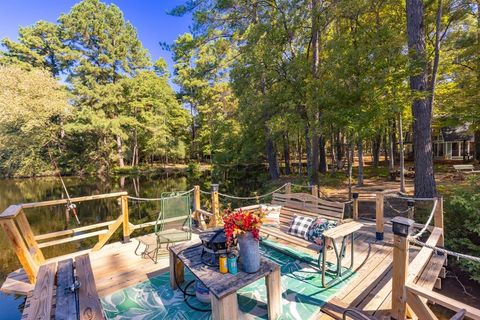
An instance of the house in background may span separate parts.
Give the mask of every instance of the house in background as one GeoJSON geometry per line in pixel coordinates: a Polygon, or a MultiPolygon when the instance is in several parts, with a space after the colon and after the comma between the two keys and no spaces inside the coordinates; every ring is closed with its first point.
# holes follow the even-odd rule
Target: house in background
{"type": "Polygon", "coordinates": [[[473,159],[475,147],[474,144],[474,134],[468,130],[467,124],[453,128],[447,127],[441,129],[438,135],[432,137],[433,139],[433,154],[435,159],[456,160],[468,160],[473,159]]]}
{"type": "MultiPolygon", "coordinates": [[[[456,127],[444,127],[432,135],[433,144],[432,148],[434,159],[439,160],[473,160],[475,147],[474,144],[474,133],[468,130],[468,124],[456,127]]],[[[408,134],[406,138],[405,147],[407,155],[407,158],[413,158],[413,145],[411,140],[412,135],[408,134]]]]}

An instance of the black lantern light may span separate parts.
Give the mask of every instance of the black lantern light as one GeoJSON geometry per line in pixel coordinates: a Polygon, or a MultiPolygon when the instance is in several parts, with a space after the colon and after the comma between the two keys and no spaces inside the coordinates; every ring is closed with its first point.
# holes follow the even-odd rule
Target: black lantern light
{"type": "Polygon", "coordinates": [[[403,217],[398,216],[394,218],[391,221],[393,225],[392,229],[394,234],[399,236],[406,237],[410,234],[410,229],[414,223],[415,222],[411,219],[410,219],[403,217]]]}
{"type": "Polygon", "coordinates": [[[211,187],[213,192],[218,192],[219,188],[219,184],[217,182],[216,184],[212,184],[211,187]]]}
{"type": "Polygon", "coordinates": [[[354,199],[358,199],[359,197],[359,193],[357,192],[355,192],[352,194],[353,198],[354,199]]]}

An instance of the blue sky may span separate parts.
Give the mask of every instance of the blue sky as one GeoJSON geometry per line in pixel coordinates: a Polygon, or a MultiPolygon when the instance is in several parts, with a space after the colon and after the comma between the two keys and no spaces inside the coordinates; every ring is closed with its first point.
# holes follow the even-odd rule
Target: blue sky
{"type": "MultiPolygon", "coordinates": [[[[177,17],[167,15],[166,12],[177,5],[186,2],[183,0],[104,0],[105,3],[113,3],[119,7],[123,12],[126,19],[132,23],[137,30],[139,37],[143,44],[149,51],[154,61],[160,57],[164,57],[172,71],[173,64],[171,53],[160,48],[159,42],[172,43],[179,35],[189,31],[189,26],[191,22],[191,16],[177,17]]],[[[72,6],[81,0],[0,0],[0,39],[7,37],[12,39],[16,39],[18,35],[18,28],[21,26],[27,26],[33,24],[39,20],[44,20],[54,22],[61,14],[69,11],[72,6]]]]}

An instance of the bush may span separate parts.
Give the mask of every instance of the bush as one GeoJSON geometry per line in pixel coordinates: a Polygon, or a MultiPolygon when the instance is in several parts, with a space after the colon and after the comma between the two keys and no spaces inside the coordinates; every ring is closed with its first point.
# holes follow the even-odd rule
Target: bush
{"type": "MultiPolygon", "coordinates": [[[[480,257],[480,177],[473,176],[468,179],[469,181],[468,187],[454,190],[451,196],[445,199],[445,215],[444,219],[445,227],[445,235],[446,247],[451,250],[475,256],[480,257]]],[[[460,268],[469,273],[470,277],[475,281],[480,282],[480,263],[473,262],[465,259],[454,261],[460,268]]]]}
{"type": "Polygon", "coordinates": [[[201,168],[200,163],[196,162],[192,162],[194,163],[189,163],[188,166],[187,171],[191,176],[195,177],[199,177],[201,174],[201,168]]]}

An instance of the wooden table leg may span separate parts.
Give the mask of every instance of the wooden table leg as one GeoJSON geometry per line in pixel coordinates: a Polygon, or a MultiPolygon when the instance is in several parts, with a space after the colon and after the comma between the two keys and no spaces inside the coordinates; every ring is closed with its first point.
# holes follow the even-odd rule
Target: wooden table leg
{"type": "Polygon", "coordinates": [[[212,320],[238,320],[238,303],[237,296],[236,292],[235,292],[220,299],[211,294],[212,310],[212,320]]]}
{"type": "Polygon", "coordinates": [[[267,302],[268,310],[268,319],[273,320],[278,319],[282,313],[282,296],[281,279],[280,270],[281,269],[277,268],[268,275],[266,277],[267,299],[268,298],[267,302]]]}
{"type": "Polygon", "coordinates": [[[169,252],[170,284],[172,289],[175,290],[178,288],[177,283],[180,284],[184,281],[184,266],[181,260],[171,251],[169,251],[169,252]]]}

